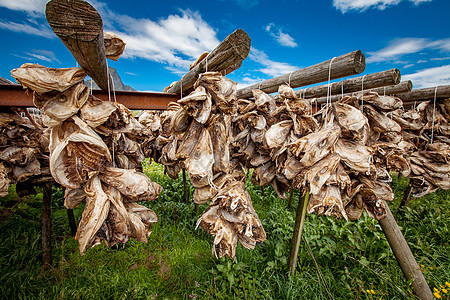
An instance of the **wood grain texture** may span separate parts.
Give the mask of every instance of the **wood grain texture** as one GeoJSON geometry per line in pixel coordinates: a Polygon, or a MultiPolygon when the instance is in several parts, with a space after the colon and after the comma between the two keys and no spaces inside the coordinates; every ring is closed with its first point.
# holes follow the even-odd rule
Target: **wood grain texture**
{"type": "Polygon", "coordinates": [[[252,89],[259,89],[267,93],[272,93],[278,91],[278,87],[282,84],[290,83],[290,87],[294,88],[327,81],[330,76],[331,80],[361,73],[365,68],[365,55],[359,50],[357,50],[312,66],[302,69],[277,77],[254,84],[237,91],[237,97],[244,99],[252,97],[252,89]],[[331,72],[329,71],[331,62],[331,72]]]}
{"type": "MultiPolygon", "coordinates": [[[[330,94],[333,95],[345,93],[350,93],[360,91],[364,83],[364,89],[369,89],[399,84],[401,77],[399,69],[391,69],[385,71],[374,73],[352,78],[337,82],[334,82],[329,85],[327,84],[321,85],[295,91],[296,95],[300,98],[308,99],[309,98],[316,98],[326,96],[330,87],[330,94]]],[[[275,95],[273,99],[278,100],[281,99],[279,95],[275,95]]]]}
{"type": "Polygon", "coordinates": [[[107,66],[103,36],[103,23],[101,17],[94,7],[82,0],[50,0],[46,6],[46,15],[48,23],[54,32],[69,50],[79,64],[101,89],[108,90],[108,83],[107,66]]]}
{"type": "Polygon", "coordinates": [[[414,294],[421,299],[433,299],[433,295],[409,247],[387,203],[383,202],[386,208],[386,217],[379,222],[401,269],[407,281],[412,280],[412,286],[414,294]]]}
{"type": "MultiPolygon", "coordinates": [[[[364,92],[376,92],[380,95],[395,95],[396,93],[403,92],[411,91],[412,87],[412,82],[410,81],[403,81],[396,85],[394,85],[383,87],[376,88],[372,89],[367,89],[369,90],[364,89],[364,92]]],[[[352,93],[348,93],[335,95],[330,96],[330,101],[333,102],[339,101],[344,96],[351,96],[352,94],[356,94],[362,90],[360,88],[359,90],[352,93]]],[[[315,99],[315,103],[320,104],[326,103],[327,101],[327,97],[320,97],[315,99]]]]}
{"type": "Polygon", "coordinates": [[[221,72],[224,76],[237,69],[241,66],[243,60],[248,56],[251,45],[251,40],[247,33],[241,29],[237,29],[221,42],[214,50],[209,53],[209,55],[200,62],[171,87],[167,89],[167,93],[185,94],[189,93],[201,73],[213,71],[221,72]]]}
{"type": "Polygon", "coordinates": [[[435,92],[436,90],[436,98],[439,99],[450,98],[450,85],[445,85],[447,86],[440,86],[428,88],[416,89],[409,91],[411,92],[403,93],[397,93],[394,95],[400,98],[405,102],[423,101],[428,100],[433,100],[434,98],[435,92]]]}

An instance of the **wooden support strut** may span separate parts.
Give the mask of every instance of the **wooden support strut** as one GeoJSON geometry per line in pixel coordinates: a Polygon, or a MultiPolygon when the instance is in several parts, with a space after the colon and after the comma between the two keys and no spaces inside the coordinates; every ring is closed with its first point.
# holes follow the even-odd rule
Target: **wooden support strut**
{"type": "Polygon", "coordinates": [[[405,93],[397,93],[394,95],[400,98],[405,102],[407,103],[417,101],[429,100],[433,100],[434,98],[435,92],[436,90],[436,97],[437,99],[441,99],[450,98],[450,85],[445,85],[447,86],[440,86],[428,88],[410,90],[412,91],[405,93]]]}
{"type": "Polygon", "coordinates": [[[302,232],[306,215],[306,212],[309,199],[309,192],[305,192],[307,193],[303,197],[300,192],[300,198],[298,204],[296,216],[292,241],[288,265],[289,274],[292,276],[295,274],[296,267],[302,232]]]}
{"type": "Polygon", "coordinates": [[[85,1],[81,0],[51,0],[46,5],[46,15],[48,23],[54,32],[69,50],[79,64],[101,89],[108,90],[108,76],[104,42],[103,35],[103,23],[101,17],[94,7],[85,1]]]}
{"type": "Polygon", "coordinates": [[[364,71],[365,67],[365,55],[359,50],[357,50],[312,66],[302,69],[249,86],[237,91],[237,97],[243,99],[249,98],[253,96],[252,91],[254,89],[259,89],[267,93],[272,93],[277,91],[280,85],[290,83],[291,88],[295,88],[308,85],[326,81],[330,78],[330,80],[358,74],[364,71]]]}
{"type": "MultiPolygon", "coordinates": [[[[365,89],[369,89],[399,84],[401,77],[399,69],[391,69],[384,71],[365,75],[331,83],[330,85],[326,84],[295,91],[297,97],[305,99],[326,96],[330,89],[330,95],[335,95],[344,93],[348,93],[360,91],[363,83],[365,89]]],[[[273,98],[278,101],[281,97],[277,95],[273,98]]]]}
{"type": "Polygon", "coordinates": [[[52,263],[52,255],[51,232],[51,212],[52,190],[52,185],[48,183],[43,185],[43,191],[42,212],[41,219],[42,241],[42,262],[43,270],[47,270],[51,267],[52,263]]]}
{"type": "Polygon", "coordinates": [[[397,224],[391,211],[387,203],[383,200],[386,210],[386,217],[379,222],[388,241],[407,281],[412,280],[412,286],[414,294],[421,299],[433,299],[433,295],[417,263],[401,231],[397,224]]]}
{"type": "MultiPolygon", "coordinates": [[[[384,87],[380,87],[366,90],[365,87],[364,89],[364,93],[369,92],[375,92],[379,94],[380,95],[393,95],[400,92],[406,92],[411,91],[412,87],[412,82],[410,81],[403,81],[396,85],[393,85],[384,87]]],[[[343,95],[340,93],[337,95],[333,95],[329,97],[329,101],[331,102],[335,102],[340,100],[344,96],[350,96],[353,94],[351,93],[347,93],[343,95]]],[[[327,102],[327,97],[320,97],[315,99],[314,103],[322,104],[327,102]]],[[[361,92],[361,86],[360,85],[359,90],[355,91],[355,93],[360,92],[361,92]]],[[[364,82],[364,88],[366,85],[364,82]]]]}
{"type": "Polygon", "coordinates": [[[185,96],[191,90],[198,78],[199,74],[212,71],[220,72],[224,75],[228,74],[237,69],[241,66],[243,60],[248,56],[251,45],[251,40],[247,33],[241,29],[237,29],[226,38],[204,59],[200,62],[167,90],[168,93],[175,93],[180,95],[182,92],[185,96]]]}

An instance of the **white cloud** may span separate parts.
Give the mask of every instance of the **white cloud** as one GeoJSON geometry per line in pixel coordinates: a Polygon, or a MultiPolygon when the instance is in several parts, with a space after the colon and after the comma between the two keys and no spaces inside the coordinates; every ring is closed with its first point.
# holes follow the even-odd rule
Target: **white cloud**
{"type": "MultiPolygon", "coordinates": [[[[342,14],[352,10],[362,12],[370,8],[378,9],[383,10],[387,7],[393,5],[397,5],[403,0],[333,0],[333,5],[336,9],[341,10],[342,14]]],[[[418,5],[425,2],[429,2],[433,0],[408,0],[415,5],[418,5]]]]}
{"type": "Polygon", "coordinates": [[[5,21],[0,21],[0,28],[3,29],[26,34],[41,36],[47,38],[54,38],[56,37],[54,33],[49,28],[44,25],[38,25],[38,27],[33,26],[29,24],[10,22],[11,21],[3,22],[5,21]]]}
{"type": "Polygon", "coordinates": [[[297,43],[294,40],[289,34],[283,33],[280,27],[275,25],[274,23],[269,23],[265,28],[265,29],[280,45],[290,47],[297,47],[297,43]]]}
{"type": "Polygon", "coordinates": [[[102,3],[95,3],[94,5],[102,16],[107,29],[114,32],[124,40],[127,44],[124,52],[123,58],[141,58],[153,61],[167,64],[167,69],[176,74],[184,74],[189,68],[189,64],[204,52],[213,50],[220,42],[216,36],[216,32],[208,23],[204,21],[199,13],[188,10],[181,10],[179,14],[170,15],[157,21],[146,19],[138,19],[123,15],[117,14],[111,11],[102,3]]]}
{"type": "Polygon", "coordinates": [[[252,47],[249,56],[250,59],[264,66],[264,68],[257,70],[263,73],[272,77],[276,77],[282,75],[287,74],[296,70],[298,70],[298,67],[290,65],[291,64],[281,62],[277,62],[270,60],[264,52],[252,47]]]}
{"type": "MultiPolygon", "coordinates": [[[[216,36],[216,32],[209,24],[204,21],[198,12],[187,10],[182,10],[177,14],[170,15],[155,21],[148,19],[138,19],[125,15],[118,14],[110,10],[106,3],[93,0],[88,1],[95,7],[102,17],[105,29],[115,32],[127,43],[123,58],[141,58],[166,64],[168,69],[175,73],[185,73],[189,68],[189,64],[193,61],[203,52],[213,50],[220,42],[216,36]]],[[[56,37],[49,27],[45,25],[40,25],[31,19],[29,24],[21,24],[13,22],[5,22],[0,20],[0,28],[8,30],[51,38],[56,37]]],[[[44,12],[46,0],[0,0],[0,6],[15,10],[21,10],[31,13],[44,12]]]]}
{"type": "Polygon", "coordinates": [[[386,47],[374,52],[368,52],[369,55],[366,60],[367,63],[390,61],[398,60],[398,58],[404,55],[415,53],[425,50],[440,50],[444,52],[450,52],[450,39],[445,39],[433,41],[429,39],[423,38],[400,38],[392,41],[386,47]]]}
{"type": "Polygon", "coordinates": [[[29,62],[43,61],[48,62],[55,62],[60,63],[60,62],[56,57],[56,56],[52,51],[44,50],[31,50],[30,52],[26,52],[22,55],[16,53],[12,53],[14,56],[25,59],[29,62]]]}
{"type": "Polygon", "coordinates": [[[263,81],[263,79],[256,77],[258,78],[253,78],[246,76],[245,76],[238,82],[237,86],[237,90],[241,89],[246,87],[263,81]]]}
{"type": "Polygon", "coordinates": [[[402,80],[411,80],[415,88],[419,88],[432,87],[442,85],[450,85],[450,65],[445,65],[438,67],[430,68],[422,70],[413,74],[402,75],[402,80]]]}
{"type": "Polygon", "coordinates": [[[133,76],[137,76],[137,74],[132,72],[124,72],[125,74],[133,76]]]}
{"type": "Polygon", "coordinates": [[[45,6],[48,1],[49,0],[0,0],[0,7],[4,7],[13,10],[23,11],[31,13],[38,13],[43,14],[45,10],[45,6]]]}

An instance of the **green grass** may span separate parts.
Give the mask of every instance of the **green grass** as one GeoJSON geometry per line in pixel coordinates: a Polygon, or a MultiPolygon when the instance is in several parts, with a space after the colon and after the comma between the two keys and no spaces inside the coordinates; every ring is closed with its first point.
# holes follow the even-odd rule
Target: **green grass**
{"type": "MultiPolygon", "coordinates": [[[[195,230],[196,217],[193,203],[183,203],[183,184],[181,178],[173,181],[165,175],[161,166],[146,163],[145,172],[164,187],[159,199],[147,204],[159,215],[159,221],[153,228],[151,236],[146,244],[131,240],[125,246],[112,249],[101,246],[88,250],[84,256],[79,255],[77,242],[71,236],[61,190],[55,189],[52,210],[53,250],[53,269],[43,272],[41,262],[40,214],[42,195],[19,199],[12,188],[8,196],[0,200],[0,233],[2,241],[0,248],[0,266],[1,270],[0,295],[1,299],[192,299],[321,299],[414,299],[410,285],[405,279],[377,221],[364,214],[360,220],[353,222],[307,214],[296,273],[292,278],[287,275],[287,265],[298,197],[297,192],[292,208],[286,210],[286,200],[279,199],[271,188],[265,188],[263,195],[261,188],[246,184],[269,239],[251,251],[238,245],[235,261],[224,258],[216,260],[211,253],[213,237],[199,229],[195,230]],[[365,290],[374,290],[374,296],[365,290]],[[308,252],[308,244],[313,255],[308,252]]],[[[441,191],[423,198],[411,200],[406,209],[397,209],[407,182],[406,178],[400,181],[394,180],[393,187],[396,191],[396,199],[390,206],[419,264],[431,288],[450,281],[449,213],[450,192],[441,191]]],[[[80,218],[83,206],[74,210],[78,222],[80,218]]],[[[200,214],[207,206],[203,205],[199,208],[200,214]]],[[[192,198],[193,189],[189,187],[192,198]]]]}

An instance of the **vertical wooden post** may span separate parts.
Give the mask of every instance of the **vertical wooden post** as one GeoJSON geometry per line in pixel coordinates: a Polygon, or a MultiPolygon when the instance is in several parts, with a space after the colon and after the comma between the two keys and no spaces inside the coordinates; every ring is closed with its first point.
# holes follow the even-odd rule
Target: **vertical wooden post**
{"type": "Polygon", "coordinates": [[[408,281],[413,279],[412,284],[413,291],[416,296],[421,299],[433,299],[433,295],[417,263],[401,231],[397,224],[391,211],[387,203],[384,202],[386,209],[386,217],[379,222],[399,264],[405,277],[408,281]]]}
{"type": "Polygon", "coordinates": [[[182,169],[183,185],[184,189],[184,193],[183,197],[186,204],[187,203],[189,202],[189,196],[187,186],[187,182],[186,173],[185,169],[182,169]]]}
{"type": "Polygon", "coordinates": [[[290,193],[287,205],[288,210],[291,207],[293,198],[294,190],[294,189],[291,185],[290,189],[290,193]]]}
{"type": "Polygon", "coordinates": [[[409,199],[412,191],[412,187],[411,184],[409,184],[406,189],[404,193],[403,198],[401,202],[399,207],[402,208],[407,205],[409,199]]]}
{"type": "Polygon", "coordinates": [[[291,248],[288,264],[289,272],[292,277],[295,273],[295,272],[300,244],[304,222],[306,214],[307,206],[309,199],[309,190],[304,196],[300,195],[295,222],[291,248]]]}
{"type": "Polygon", "coordinates": [[[42,229],[41,227],[42,233],[42,259],[43,271],[47,270],[51,267],[52,263],[52,256],[51,233],[51,211],[52,189],[52,185],[47,183],[43,185],[43,195],[42,208],[41,223],[42,229]]]}
{"type": "Polygon", "coordinates": [[[73,211],[73,209],[67,209],[67,210],[69,225],[71,231],[71,235],[74,236],[76,235],[77,227],[73,211]]]}

